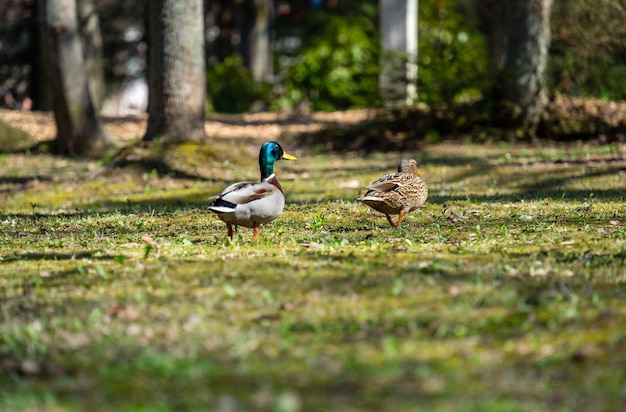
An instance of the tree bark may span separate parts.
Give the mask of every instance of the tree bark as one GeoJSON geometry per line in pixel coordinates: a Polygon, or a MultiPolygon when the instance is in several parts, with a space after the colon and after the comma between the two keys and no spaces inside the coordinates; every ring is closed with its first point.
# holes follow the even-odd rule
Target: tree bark
{"type": "Polygon", "coordinates": [[[159,136],[173,140],[183,140],[200,141],[204,136],[205,103],[206,99],[205,76],[203,0],[157,0],[148,2],[149,68],[149,97],[148,110],[149,116],[147,130],[142,140],[152,140],[159,136]]]}
{"type": "Polygon", "coordinates": [[[42,59],[45,68],[47,83],[50,90],[51,100],[57,128],[57,136],[55,142],[55,151],[60,154],[94,157],[100,156],[108,147],[110,142],[103,128],[90,95],[88,77],[84,62],[78,24],[76,0],[41,0],[39,12],[39,21],[42,49],[42,59]]]}
{"type": "Polygon", "coordinates": [[[418,0],[379,0],[382,59],[380,65],[379,86],[385,106],[399,106],[412,105],[418,96],[416,87],[417,79],[418,0]]]}
{"type": "Polygon", "coordinates": [[[100,27],[100,21],[97,12],[94,0],[81,0],[77,2],[78,12],[78,19],[80,31],[80,35],[83,43],[83,53],[86,69],[88,76],[91,96],[96,109],[99,110],[105,97],[104,63],[103,52],[103,42],[100,27]]]}
{"type": "Polygon", "coordinates": [[[211,9],[214,16],[215,22],[219,29],[219,34],[215,41],[215,53],[219,61],[222,62],[228,57],[232,56],[234,54],[234,50],[232,40],[233,33],[235,30],[235,0],[216,0],[211,3],[211,9]]]}
{"type": "Polygon", "coordinates": [[[268,82],[272,81],[273,76],[271,27],[273,18],[273,0],[244,0],[242,7],[242,22],[240,30],[241,34],[241,52],[244,65],[248,68],[256,82],[268,82]]]}
{"type": "Polygon", "coordinates": [[[546,85],[548,54],[548,50],[550,42],[550,11],[554,0],[506,0],[508,19],[507,47],[503,69],[502,97],[504,102],[505,116],[509,127],[523,130],[534,133],[548,104],[548,99],[546,85]]]}
{"type": "Polygon", "coordinates": [[[507,32],[509,25],[507,18],[506,5],[502,0],[475,0],[473,7],[477,14],[479,23],[479,28],[486,37],[489,59],[489,73],[494,79],[498,77],[504,65],[506,54],[507,36],[507,32]]]}

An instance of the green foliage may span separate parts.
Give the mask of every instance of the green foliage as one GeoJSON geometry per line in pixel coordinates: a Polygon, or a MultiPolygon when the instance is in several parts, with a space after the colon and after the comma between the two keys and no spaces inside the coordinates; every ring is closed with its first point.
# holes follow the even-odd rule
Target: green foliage
{"type": "Polygon", "coordinates": [[[253,79],[251,74],[245,67],[239,56],[232,56],[225,59],[224,62],[216,64],[207,71],[207,97],[210,102],[209,106],[218,112],[227,113],[241,113],[249,111],[253,104],[259,101],[266,101],[269,94],[269,86],[265,84],[256,84],[253,79]]]}
{"type": "Polygon", "coordinates": [[[487,73],[487,51],[484,37],[467,25],[466,18],[457,8],[457,2],[452,0],[442,0],[434,2],[421,2],[419,6],[419,19],[418,86],[419,100],[428,104],[448,103],[471,100],[481,96],[482,92],[488,84],[487,73]]]}
{"type": "Polygon", "coordinates": [[[346,18],[337,16],[332,16],[320,34],[313,39],[312,45],[300,51],[296,57],[280,69],[284,78],[284,90],[279,97],[277,107],[292,107],[303,102],[309,102],[312,110],[332,110],[359,107],[376,106],[380,104],[380,98],[378,90],[378,68],[379,48],[378,37],[375,25],[370,19],[363,17],[346,18]]]}
{"type": "Polygon", "coordinates": [[[603,98],[609,100],[626,100],[626,27],[623,23],[626,18],[626,9],[623,1],[613,0],[601,0],[594,2],[576,0],[567,2],[555,2],[552,18],[552,37],[549,70],[549,84],[552,90],[575,96],[603,98]]]}
{"type": "Polygon", "coordinates": [[[0,152],[10,152],[24,150],[35,144],[35,141],[32,136],[20,129],[14,127],[6,122],[0,121],[0,152]]]}
{"type": "MultiPolygon", "coordinates": [[[[326,8],[308,14],[301,27],[290,31],[279,26],[279,36],[297,38],[302,46],[288,52],[278,49],[276,56],[277,77],[281,86],[273,98],[273,108],[294,107],[301,103],[309,103],[312,110],[331,110],[358,107],[377,107],[381,102],[378,87],[380,48],[376,14],[377,6],[373,1],[358,4],[348,3],[341,16],[326,8]]],[[[548,82],[551,90],[569,94],[619,100],[626,99],[626,77],[623,57],[626,52],[626,31],[622,22],[626,16],[616,0],[602,0],[599,5],[579,0],[566,3],[554,3],[548,82]]],[[[453,0],[440,0],[419,3],[418,95],[420,101],[430,105],[472,100],[480,97],[494,79],[489,78],[487,40],[478,23],[476,5],[459,3],[453,0]]],[[[247,110],[254,101],[267,98],[267,87],[262,90],[255,86],[239,59],[230,59],[213,69],[209,76],[209,92],[217,111],[238,112],[247,110]]]]}

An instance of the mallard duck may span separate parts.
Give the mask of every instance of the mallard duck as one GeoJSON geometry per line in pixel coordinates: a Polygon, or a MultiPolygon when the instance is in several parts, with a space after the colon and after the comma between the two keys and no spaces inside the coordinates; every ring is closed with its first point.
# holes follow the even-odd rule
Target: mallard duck
{"type": "Polygon", "coordinates": [[[213,203],[208,209],[226,223],[229,240],[233,238],[233,225],[254,228],[253,240],[256,241],[260,226],[270,222],[279,216],[283,212],[285,201],[283,189],[278,179],[274,173],[274,163],[281,159],[296,160],[296,157],[285,152],[277,142],[266,142],[261,147],[259,154],[259,163],[261,178],[260,182],[253,182],[245,181],[232,184],[215,197],[213,203]]]}
{"type": "Polygon", "coordinates": [[[428,196],[428,189],[425,180],[420,177],[416,160],[405,158],[401,160],[397,173],[386,175],[359,190],[367,190],[366,194],[357,199],[372,208],[380,212],[384,213],[389,223],[393,227],[398,227],[405,214],[418,208],[424,204],[428,196]],[[398,220],[394,223],[390,215],[400,214],[398,220]]]}

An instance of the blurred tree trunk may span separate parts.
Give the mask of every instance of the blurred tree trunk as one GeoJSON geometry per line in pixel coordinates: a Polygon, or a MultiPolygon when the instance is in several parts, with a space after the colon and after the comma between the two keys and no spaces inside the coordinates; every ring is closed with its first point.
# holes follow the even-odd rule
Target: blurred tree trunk
{"type": "Polygon", "coordinates": [[[104,63],[103,54],[103,44],[100,27],[100,23],[94,0],[77,0],[78,12],[78,19],[80,31],[80,35],[83,43],[83,53],[86,69],[88,76],[91,96],[96,109],[99,110],[104,100],[105,96],[104,63]]]}
{"type": "Polygon", "coordinates": [[[143,140],[152,140],[156,137],[161,136],[173,140],[186,140],[199,141],[204,137],[205,97],[204,22],[202,0],[157,0],[148,2],[148,25],[149,47],[148,68],[149,82],[148,125],[143,140]]]}
{"type": "Polygon", "coordinates": [[[501,0],[474,0],[474,7],[477,13],[480,29],[486,37],[489,56],[489,69],[492,76],[497,77],[502,70],[505,61],[507,40],[507,31],[509,26],[507,16],[507,5],[501,0]]]}
{"type": "Polygon", "coordinates": [[[390,106],[400,106],[413,104],[417,97],[416,84],[417,80],[418,24],[418,0],[379,0],[382,59],[380,65],[379,86],[385,105],[390,106]]]}
{"type": "Polygon", "coordinates": [[[109,146],[109,141],[96,111],[90,94],[88,77],[84,61],[79,31],[76,0],[41,0],[39,4],[39,21],[43,61],[57,128],[57,135],[54,149],[58,154],[95,157],[100,156],[109,146]]]}
{"type": "Polygon", "coordinates": [[[550,41],[550,12],[554,0],[505,0],[507,16],[507,43],[502,72],[502,98],[504,109],[504,123],[511,128],[520,129],[533,135],[548,104],[548,98],[546,84],[547,74],[548,52],[550,41]]]}
{"type": "Polygon", "coordinates": [[[272,42],[271,29],[274,16],[273,11],[273,0],[244,0],[242,5],[243,9],[240,29],[241,35],[241,52],[244,65],[248,68],[256,82],[271,81],[273,77],[272,50],[272,42]]]}
{"type": "Polygon", "coordinates": [[[234,54],[234,50],[232,40],[233,33],[235,29],[235,0],[218,0],[211,2],[211,9],[217,26],[220,30],[215,42],[215,52],[218,59],[221,62],[234,54]]]}

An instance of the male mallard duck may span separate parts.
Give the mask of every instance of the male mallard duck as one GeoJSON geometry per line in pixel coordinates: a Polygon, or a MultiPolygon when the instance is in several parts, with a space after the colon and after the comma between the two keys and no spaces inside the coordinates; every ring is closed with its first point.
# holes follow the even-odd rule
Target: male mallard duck
{"type": "Polygon", "coordinates": [[[425,180],[420,177],[418,171],[417,162],[413,159],[403,158],[398,168],[398,173],[390,174],[384,176],[367,186],[360,189],[368,191],[365,194],[357,199],[372,208],[380,212],[384,213],[388,221],[392,227],[398,227],[405,214],[418,208],[424,204],[428,196],[428,189],[425,180]],[[399,217],[396,223],[393,222],[390,215],[399,213],[399,217]]]}
{"type": "Polygon", "coordinates": [[[283,212],[285,201],[283,190],[281,185],[274,173],[274,164],[278,159],[296,160],[296,157],[285,152],[277,142],[266,142],[261,147],[259,155],[259,163],[261,178],[261,182],[241,182],[235,183],[226,188],[215,199],[209,210],[217,215],[222,221],[226,222],[229,237],[231,241],[233,237],[233,230],[232,225],[249,227],[254,229],[253,238],[256,242],[260,225],[268,223],[276,218],[283,212]]]}

